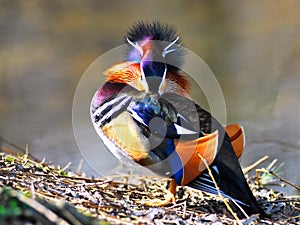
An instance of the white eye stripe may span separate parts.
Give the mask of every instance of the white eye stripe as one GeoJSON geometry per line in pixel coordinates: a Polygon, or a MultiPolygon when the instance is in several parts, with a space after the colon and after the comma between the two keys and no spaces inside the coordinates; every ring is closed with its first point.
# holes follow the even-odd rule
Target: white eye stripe
{"type": "Polygon", "coordinates": [[[178,50],[176,49],[170,49],[169,51],[169,48],[175,44],[179,39],[179,38],[178,36],[175,40],[165,47],[162,53],[163,58],[165,58],[165,57],[168,53],[178,50]]]}
{"type": "Polygon", "coordinates": [[[165,59],[165,55],[167,55],[167,54],[177,50],[178,49],[173,49],[165,51],[162,52],[162,55],[165,59]]]}
{"type": "MultiPolygon", "coordinates": [[[[179,40],[179,38],[178,36],[175,40],[165,47],[162,53],[163,58],[165,58],[165,57],[167,54],[177,50],[176,48],[174,49],[168,49],[171,47],[179,40]]],[[[132,46],[139,51],[139,52],[142,57],[144,53],[142,48],[139,46],[137,42],[133,43],[129,38],[126,38],[127,42],[132,46]]]]}
{"type": "Polygon", "coordinates": [[[141,55],[142,57],[143,55],[143,49],[139,46],[137,42],[133,43],[132,41],[127,38],[126,38],[129,44],[133,46],[134,48],[138,50],[141,55]]]}
{"type": "Polygon", "coordinates": [[[179,40],[179,37],[175,37],[177,38],[167,46],[166,46],[164,50],[167,50],[179,40]]]}

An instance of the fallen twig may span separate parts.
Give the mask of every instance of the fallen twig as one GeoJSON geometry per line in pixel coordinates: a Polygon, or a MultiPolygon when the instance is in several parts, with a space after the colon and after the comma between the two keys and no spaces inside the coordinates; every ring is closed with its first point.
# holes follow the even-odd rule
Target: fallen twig
{"type": "Polygon", "coordinates": [[[277,174],[272,171],[262,168],[263,169],[258,169],[256,170],[257,172],[268,173],[279,179],[281,181],[291,186],[300,191],[300,187],[294,184],[293,184],[287,180],[281,177],[277,174]]]}
{"type": "MultiPolygon", "coordinates": [[[[228,202],[226,198],[221,194],[220,189],[217,184],[211,171],[208,164],[207,164],[206,160],[202,157],[200,153],[197,152],[198,157],[202,160],[205,165],[212,180],[213,181],[215,186],[218,193],[218,196],[221,197],[222,200],[225,204],[227,208],[232,215],[235,219],[236,221],[239,225],[243,225],[243,224],[237,216],[235,212],[233,211],[228,202]]],[[[246,215],[248,219],[248,217],[250,216],[246,215]]]]}
{"type": "MultiPolygon", "coordinates": [[[[155,208],[137,204],[140,199],[163,199],[166,192],[166,179],[154,176],[146,176],[134,174],[125,174],[113,176],[114,180],[110,177],[101,179],[87,178],[67,171],[63,171],[57,167],[45,164],[29,159],[24,156],[12,156],[4,153],[0,155],[0,186],[5,186],[19,191],[32,198],[35,194],[36,198],[31,200],[45,199],[45,202],[68,203],[74,206],[90,216],[102,219],[114,224],[160,224],[167,223],[171,224],[178,220],[180,224],[187,225],[208,222],[212,222],[228,224],[240,224],[236,218],[228,217],[222,214],[225,209],[229,210],[228,206],[224,200],[223,196],[219,196],[223,202],[217,201],[215,197],[211,195],[185,187],[177,188],[177,202],[183,202],[182,205],[175,205],[172,207],[165,207],[155,208]]],[[[265,224],[272,224],[275,220],[280,225],[286,224],[286,218],[294,218],[287,222],[299,222],[299,201],[284,196],[279,192],[269,191],[265,189],[256,189],[255,196],[263,199],[271,213],[275,211],[273,219],[265,219],[265,224]]],[[[250,217],[251,223],[256,224],[263,221],[257,217],[250,217]]],[[[59,211],[54,211],[58,218],[62,216],[59,211]]],[[[0,202],[5,203],[5,199],[0,198],[0,202]]],[[[243,219],[239,221],[246,223],[243,219]]],[[[251,186],[255,189],[258,186],[251,186]]],[[[48,205],[43,203],[46,208],[48,205]]],[[[249,185],[253,185],[252,181],[249,185]]]]}
{"type": "Polygon", "coordinates": [[[243,169],[243,173],[246,174],[250,171],[256,167],[260,164],[270,158],[268,157],[270,156],[265,156],[261,158],[252,164],[244,168],[243,169]]]}

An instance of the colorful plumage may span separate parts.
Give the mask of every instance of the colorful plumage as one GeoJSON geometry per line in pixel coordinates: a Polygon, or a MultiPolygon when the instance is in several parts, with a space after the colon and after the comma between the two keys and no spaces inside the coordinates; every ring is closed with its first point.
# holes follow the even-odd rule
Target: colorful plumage
{"type": "Polygon", "coordinates": [[[190,84],[186,75],[179,69],[183,62],[184,53],[175,28],[158,22],[148,23],[141,22],[134,25],[128,32],[126,39],[129,46],[125,61],[115,64],[104,72],[107,77],[106,83],[99,88],[93,98],[91,106],[91,117],[95,128],[103,142],[116,157],[125,164],[134,165],[138,164],[147,168],[160,175],[173,178],[177,185],[184,185],[213,194],[217,194],[216,188],[199,154],[206,160],[221,191],[222,195],[234,200],[249,214],[255,213],[264,214],[252,193],[245,179],[238,161],[244,147],[243,129],[237,124],[228,126],[224,129],[222,125],[207,112],[189,98],[190,84]]]}

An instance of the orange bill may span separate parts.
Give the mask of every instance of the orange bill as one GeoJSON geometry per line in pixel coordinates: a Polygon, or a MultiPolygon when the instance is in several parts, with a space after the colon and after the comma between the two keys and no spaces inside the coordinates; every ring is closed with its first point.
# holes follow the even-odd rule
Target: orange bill
{"type": "Polygon", "coordinates": [[[244,149],[245,141],[244,132],[242,127],[238,124],[232,124],[225,127],[226,131],[229,136],[233,147],[237,157],[239,158],[241,155],[244,149]]]}
{"type": "Polygon", "coordinates": [[[199,154],[205,159],[208,165],[212,163],[215,158],[217,150],[218,144],[218,130],[213,133],[205,136],[191,141],[177,141],[176,146],[176,151],[181,159],[183,165],[183,177],[181,181],[181,185],[185,185],[189,183],[202,173],[206,168],[206,166],[198,155],[199,154]]]}

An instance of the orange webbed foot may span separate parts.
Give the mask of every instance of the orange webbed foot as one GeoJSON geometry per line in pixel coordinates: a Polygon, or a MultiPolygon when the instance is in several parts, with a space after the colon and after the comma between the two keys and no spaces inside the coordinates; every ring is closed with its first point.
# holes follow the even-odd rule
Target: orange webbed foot
{"type": "Polygon", "coordinates": [[[165,191],[167,192],[164,196],[164,200],[160,199],[154,199],[148,200],[150,199],[145,200],[141,200],[137,201],[138,203],[146,206],[155,207],[160,207],[168,205],[169,203],[173,203],[173,205],[176,201],[175,197],[176,195],[176,189],[177,185],[173,179],[171,179],[169,189],[165,191]]]}

